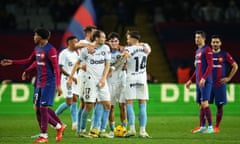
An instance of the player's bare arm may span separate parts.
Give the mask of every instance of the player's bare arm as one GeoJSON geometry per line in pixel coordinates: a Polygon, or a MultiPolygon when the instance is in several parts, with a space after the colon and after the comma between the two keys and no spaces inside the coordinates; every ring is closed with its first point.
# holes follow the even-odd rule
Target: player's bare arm
{"type": "Polygon", "coordinates": [[[105,67],[103,72],[102,77],[99,82],[98,86],[101,88],[105,86],[106,81],[108,74],[108,73],[110,69],[110,61],[106,61],[105,63],[105,67]]]}
{"type": "Polygon", "coordinates": [[[1,61],[1,65],[4,66],[12,65],[12,60],[10,59],[4,59],[2,60],[1,61]]]}
{"type": "Polygon", "coordinates": [[[228,77],[225,77],[221,79],[221,83],[225,83],[229,82],[236,73],[238,69],[238,65],[235,61],[232,65],[232,68],[230,73],[228,77]]]}
{"type": "Polygon", "coordinates": [[[127,58],[131,57],[129,56],[131,55],[127,52],[124,52],[122,56],[117,60],[115,64],[114,63],[112,67],[111,65],[111,71],[113,71],[119,68],[120,65],[126,62],[127,58]]]}
{"type": "Polygon", "coordinates": [[[72,69],[71,74],[69,76],[67,83],[68,86],[71,86],[72,85],[72,81],[74,81],[77,85],[77,79],[73,77],[74,73],[76,72],[80,65],[80,60],[78,60],[74,65],[72,69]]]}

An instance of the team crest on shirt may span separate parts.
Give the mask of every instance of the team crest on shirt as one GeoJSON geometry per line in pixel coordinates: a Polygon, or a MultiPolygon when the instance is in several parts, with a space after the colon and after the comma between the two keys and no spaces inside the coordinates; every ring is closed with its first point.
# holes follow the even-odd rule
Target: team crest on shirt
{"type": "Polygon", "coordinates": [[[102,51],[101,54],[102,55],[104,56],[105,55],[105,51],[102,51]]]}
{"type": "Polygon", "coordinates": [[[40,54],[41,59],[44,59],[45,58],[45,54],[43,53],[40,54]]]}
{"type": "Polygon", "coordinates": [[[116,57],[117,59],[121,58],[121,55],[117,55],[116,57]]]}
{"type": "Polygon", "coordinates": [[[218,60],[219,62],[223,62],[223,58],[221,57],[219,57],[218,60]]]}

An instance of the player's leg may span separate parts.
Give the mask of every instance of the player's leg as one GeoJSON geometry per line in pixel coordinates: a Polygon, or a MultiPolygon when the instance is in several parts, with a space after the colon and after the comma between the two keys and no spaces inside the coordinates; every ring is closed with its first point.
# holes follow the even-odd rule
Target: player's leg
{"type": "Polygon", "coordinates": [[[216,119],[216,124],[214,128],[214,132],[217,133],[221,132],[220,131],[220,124],[222,119],[223,113],[223,105],[219,105],[217,106],[216,119]]]}
{"type": "Polygon", "coordinates": [[[77,79],[78,77],[77,82],[78,82],[76,88],[77,86],[76,91],[78,93],[80,101],[79,108],[77,116],[77,131],[76,129],[77,137],[80,133],[80,125],[82,112],[85,106],[84,99],[84,89],[86,80],[85,77],[85,72],[81,70],[79,70],[77,74],[77,79]]]}
{"type": "Polygon", "coordinates": [[[223,107],[227,102],[226,89],[226,85],[224,84],[222,85],[221,86],[221,87],[216,89],[215,93],[216,91],[216,94],[215,103],[217,107],[216,118],[216,124],[214,128],[214,132],[216,133],[220,132],[220,124],[222,119],[223,113],[223,107]]]}
{"type": "Polygon", "coordinates": [[[137,91],[137,98],[139,102],[139,121],[140,129],[139,136],[145,138],[151,138],[146,131],[147,119],[147,101],[149,97],[148,96],[148,89],[147,84],[142,84],[144,85],[138,86],[137,91]]]}
{"type": "Polygon", "coordinates": [[[58,106],[58,107],[55,111],[56,114],[59,115],[67,109],[72,103],[72,86],[68,86],[66,83],[66,80],[62,80],[61,83],[62,83],[61,88],[62,86],[63,95],[65,99],[65,102],[64,102],[58,106]]]}
{"type": "Polygon", "coordinates": [[[111,107],[110,98],[111,100],[109,90],[107,83],[105,83],[105,86],[98,91],[99,93],[99,98],[98,96],[99,103],[101,103],[103,107],[103,111],[101,116],[99,117],[101,117],[100,121],[101,119],[100,126],[100,137],[111,138],[113,137],[111,136],[107,133],[106,132],[107,124],[108,124],[110,109],[111,107]]]}
{"type": "Polygon", "coordinates": [[[80,129],[81,121],[81,119],[83,108],[84,110],[85,104],[82,96],[80,99],[80,104],[78,113],[77,122],[77,132],[76,130],[78,136],[80,132],[81,127],[80,129]]]}
{"type": "Polygon", "coordinates": [[[114,109],[115,111],[115,106],[113,105],[111,105],[109,116],[109,123],[110,131],[110,135],[114,136],[114,132],[113,134],[114,131],[115,125],[115,114],[114,109]]]}
{"type": "Polygon", "coordinates": [[[127,126],[127,117],[126,110],[126,106],[125,102],[123,103],[119,103],[120,115],[120,117],[121,125],[126,128],[127,126]]]}
{"type": "Polygon", "coordinates": [[[101,102],[103,106],[103,110],[101,122],[100,131],[100,136],[103,137],[107,138],[111,138],[114,136],[110,136],[107,132],[106,134],[106,130],[109,118],[110,109],[111,105],[110,104],[110,99],[109,101],[105,101],[101,102]]]}
{"type": "Polygon", "coordinates": [[[88,116],[91,110],[94,106],[94,103],[86,102],[85,105],[85,107],[82,112],[81,118],[80,121],[81,119],[80,124],[80,132],[79,136],[82,137],[86,137],[85,135],[86,131],[87,123],[88,116]]]}
{"type": "Polygon", "coordinates": [[[48,124],[48,115],[47,108],[48,108],[47,106],[43,107],[41,106],[42,100],[42,89],[40,88],[38,88],[37,93],[35,96],[37,96],[37,99],[35,99],[36,111],[38,123],[40,127],[40,136],[33,141],[37,143],[42,142],[48,142],[47,126],[48,124]]]}
{"type": "Polygon", "coordinates": [[[75,94],[73,94],[72,101],[72,103],[70,107],[71,114],[72,124],[72,130],[74,130],[74,132],[77,128],[77,102],[78,96],[75,94]]]}
{"type": "Polygon", "coordinates": [[[207,133],[213,133],[214,131],[212,125],[212,119],[211,110],[209,104],[208,100],[209,102],[212,86],[212,84],[208,83],[206,83],[204,87],[204,88],[201,89],[202,94],[202,98],[201,107],[205,108],[204,109],[205,116],[208,122],[208,127],[206,131],[204,132],[207,133]]]}
{"type": "Polygon", "coordinates": [[[86,85],[84,87],[84,98],[85,106],[82,112],[81,118],[80,121],[80,136],[85,136],[86,128],[87,124],[88,116],[90,112],[94,106],[94,105],[96,102],[97,97],[97,93],[96,82],[94,80],[90,79],[92,77],[88,77],[90,78],[86,81],[86,85]]]}
{"type": "Polygon", "coordinates": [[[109,125],[110,131],[109,135],[113,136],[114,137],[115,120],[115,114],[114,110],[115,112],[116,97],[115,98],[116,94],[116,89],[115,91],[116,84],[115,86],[114,82],[111,81],[111,78],[108,82],[110,97],[111,98],[110,103],[111,103],[109,115],[109,125]]]}
{"type": "Polygon", "coordinates": [[[99,130],[100,129],[101,121],[104,109],[102,104],[98,102],[95,104],[95,105],[92,117],[91,129],[94,128],[98,129],[99,130]]]}
{"type": "Polygon", "coordinates": [[[199,86],[197,84],[196,88],[197,86],[196,91],[196,101],[199,105],[200,109],[199,110],[199,126],[196,127],[191,130],[192,133],[197,133],[202,132],[206,130],[205,122],[206,122],[205,118],[205,114],[204,109],[205,108],[201,107],[201,91],[199,86]]]}
{"type": "Polygon", "coordinates": [[[61,141],[63,132],[64,132],[65,128],[66,127],[62,124],[57,122],[60,120],[56,114],[52,112],[50,116],[49,111],[51,111],[52,110],[48,110],[52,108],[48,107],[53,105],[53,104],[55,93],[55,87],[49,86],[44,87],[46,88],[42,88],[41,94],[40,111],[42,116],[41,117],[41,127],[43,130],[46,126],[47,129],[47,124],[49,121],[50,118],[51,120],[51,121],[55,123],[54,125],[56,129],[56,140],[57,142],[61,141]]]}
{"type": "Polygon", "coordinates": [[[129,129],[127,136],[134,136],[136,135],[135,124],[135,114],[134,110],[133,105],[134,100],[126,100],[126,106],[127,114],[129,129]]]}

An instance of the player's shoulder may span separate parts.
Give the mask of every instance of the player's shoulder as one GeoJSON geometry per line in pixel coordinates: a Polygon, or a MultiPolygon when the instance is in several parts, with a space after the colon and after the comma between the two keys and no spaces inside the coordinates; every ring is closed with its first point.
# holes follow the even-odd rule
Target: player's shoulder
{"type": "Polygon", "coordinates": [[[48,43],[44,46],[43,50],[47,53],[49,52],[53,53],[57,53],[57,50],[56,49],[52,44],[48,43]]]}
{"type": "Polygon", "coordinates": [[[100,47],[107,50],[110,50],[110,47],[106,44],[104,44],[100,47]]]}

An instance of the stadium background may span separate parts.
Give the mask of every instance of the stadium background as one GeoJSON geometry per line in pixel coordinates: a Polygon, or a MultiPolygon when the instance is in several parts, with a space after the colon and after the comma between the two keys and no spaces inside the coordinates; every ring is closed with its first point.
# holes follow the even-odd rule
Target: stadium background
{"type": "MultiPolygon", "coordinates": [[[[149,83],[155,83],[149,85],[150,91],[150,108],[149,112],[153,114],[193,114],[197,112],[197,107],[192,107],[195,98],[191,98],[190,102],[186,103],[182,101],[185,95],[185,90],[183,84],[177,84],[177,76],[176,71],[179,66],[183,64],[193,70],[193,63],[195,47],[193,32],[200,29],[207,32],[207,43],[209,43],[209,39],[212,34],[218,34],[222,37],[224,49],[231,53],[239,65],[240,55],[238,48],[240,36],[240,31],[239,24],[240,20],[239,1],[217,0],[208,1],[182,0],[177,1],[171,0],[165,1],[143,0],[133,0],[129,1],[123,0],[107,0],[103,2],[97,0],[93,0],[93,5],[96,17],[96,24],[98,28],[103,30],[107,33],[114,31],[118,32],[122,35],[121,43],[126,45],[124,34],[127,30],[139,30],[142,36],[142,41],[147,42],[152,46],[152,52],[149,57],[148,66],[148,73],[154,77],[155,81],[149,80],[149,83]],[[179,88],[179,98],[174,102],[162,101],[162,87],[171,84],[179,88]],[[226,13],[230,10],[235,10],[231,17],[226,13]]],[[[11,0],[2,0],[0,12],[0,41],[1,39],[0,59],[7,58],[17,59],[26,58],[32,51],[34,44],[32,39],[33,35],[33,28],[42,26],[50,29],[52,35],[50,41],[59,51],[62,42],[62,38],[74,13],[84,2],[80,0],[44,0],[40,1],[32,0],[21,0],[17,1],[11,0]]],[[[29,80],[25,81],[21,81],[21,72],[27,65],[22,66],[16,65],[8,67],[0,67],[0,79],[3,83],[8,82],[12,82],[12,84],[6,85],[1,85],[0,108],[4,109],[8,107],[12,107],[13,102],[21,114],[23,112],[31,113],[31,109],[23,107],[31,107],[31,99],[32,87],[29,80]],[[16,102],[12,100],[12,96],[13,92],[17,92],[15,95],[21,98],[25,93],[20,89],[16,91],[11,89],[18,83],[28,83],[30,84],[20,84],[29,89],[28,98],[26,102],[16,102]]],[[[234,87],[234,101],[230,102],[227,110],[227,114],[240,114],[234,110],[239,104],[239,85],[240,75],[238,71],[231,82],[234,87]]],[[[10,111],[1,111],[0,114],[13,113],[10,111]]],[[[169,96],[175,95],[175,89],[172,93],[170,89],[169,96]]],[[[79,16],[84,18],[84,15],[79,16]]]]}
{"type": "MultiPolygon", "coordinates": [[[[240,13],[239,15],[240,2],[235,0],[235,3],[231,0],[128,0],[93,0],[94,8],[96,12],[96,26],[108,33],[112,31],[117,31],[122,35],[121,44],[126,44],[124,34],[127,30],[139,30],[142,36],[142,41],[148,42],[152,47],[152,52],[150,55],[148,63],[148,73],[152,75],[155,80],[149,80],[150,99],[148,105],[148,132],[154,139],[138,139],[134,138],[130,139],[79,139],[74,136],[74,132],[68,128],[61,143],[119,143],[139,143],[184,144],[207,143],[216,144],[223,143],[240,144],[239,136],[240,96],[240,75],[238,71],[228,86],[228,104],[224,109],[224,115],[221,133],[210,135],[194,135],[188,131],[198,123],[198,113],[199,111],[194,99],[195,95],[195,88],[193,84],[189,91],[185,89],[184,85],[177,83],[177,68],[183,64],[193,70],[193,63],[195,47],[193,31],[201,29],[207,32],[207,44],[212,34],[220,34],[223,40],[223,49],[229,51],[239,64],[240,60],[239,46],[240,32],[239,21],[240,23],[240,13]]],[[[34,46],[33,41],[33,29],[39,26],[43,26],[50,29],[52,35],[50,42],[60,51],[63,36],[77,8],[82,4],[82,0],[11,0],[0,0],[0,59],[7,58],[12,58],[17,59],[26,58],[32,51],[34,46]]],[[[30,80],[26,81],[21,80],[21,72],[26,66],[15,65],[8,67],[0,67],[0,104],[0,143],[32,143],[29,137],[38,131],[37,125],[32,104],[32,99],[33,87],[30,80]]],[[[60,116],[69,126],[71,123],[69,110],[60,116]]],[[[64,101],[63,97],[55,97],[54,109],[62,102],[64,101]]],[[[49,143],[53,143],[52,135],[55,135],[55,131],[49,128],[49,143]]],[[[216,109],[214,105],[211,105],[213,120],[216,109]]],[[[81,18],[86,15],[80,15],[81,18]]]]}

